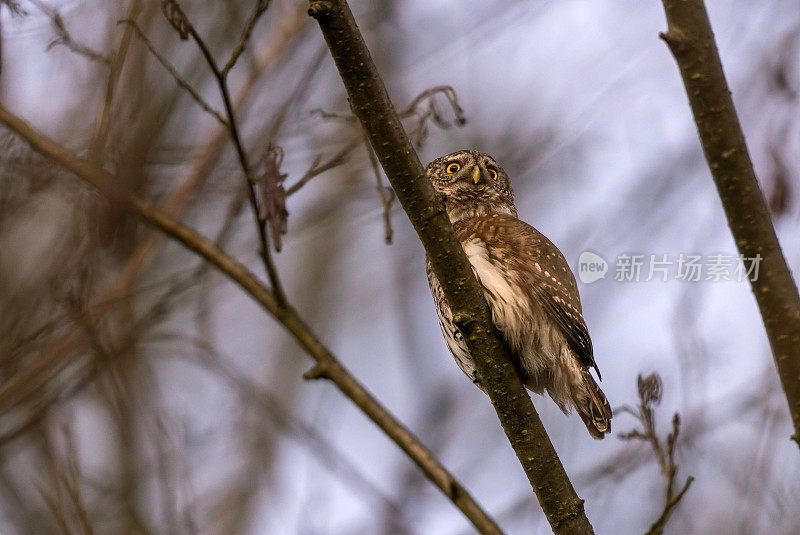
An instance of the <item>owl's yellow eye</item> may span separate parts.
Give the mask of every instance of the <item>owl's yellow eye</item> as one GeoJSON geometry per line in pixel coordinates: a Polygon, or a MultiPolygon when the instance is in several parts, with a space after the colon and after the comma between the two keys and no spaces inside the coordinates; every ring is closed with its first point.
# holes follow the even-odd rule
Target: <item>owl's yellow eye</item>
{"type": "Polygon", "coordinates": [[[447,174],[452,174],[457,172],[461,169],[461,165],[458,163],[454,162],[447,165],[446,170],[447,174]]]}
{"type": "Polygon", "coordinates": [[[488,170],[490,175],[493,180],[497,180],[498,179],[498,175],[497,171],[493,169],[490,169],[488,170]]]}

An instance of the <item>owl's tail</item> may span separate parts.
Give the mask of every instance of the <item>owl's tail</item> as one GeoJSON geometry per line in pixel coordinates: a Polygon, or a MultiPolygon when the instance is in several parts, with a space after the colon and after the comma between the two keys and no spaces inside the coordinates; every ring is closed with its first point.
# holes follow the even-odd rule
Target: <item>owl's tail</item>
{"type": "Polygon", "coordinates": [[[612,412],[606,397],[595,381],[587,368],[583,368],[582,372],[583,392],[584,396],[576,396],[576,410],[586,426],[591,436],[596,439],[603,439],[605,434],[611,432],[611,426],[612,412]]]}

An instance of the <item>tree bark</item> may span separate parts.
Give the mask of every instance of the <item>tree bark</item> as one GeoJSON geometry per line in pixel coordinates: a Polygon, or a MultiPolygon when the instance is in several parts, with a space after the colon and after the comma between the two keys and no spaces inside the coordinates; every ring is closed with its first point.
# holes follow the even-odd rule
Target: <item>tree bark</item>
{"type": "Polygon", "coordinates": [[[757,180],[726,80],[706,9],[703,0],[662,0],[668,23],[668,32],[660,34],[675,58],[682,76],[703,149],[739,252],[745,258],[761,258],[758,276],[751,284],[763,321],[788,404],[794,427],[793,439],[800,445],[800,297],[780,247],[765,200],[757,180]]]}
{"type": "Polygon", "coordinates": [[[351,108],[360,121],[398,198],[419,236],[469,349],[483,385],[490,398],[502,425],[554,532],[560,534],[586,534],[594,532],[584,512],[583,501],[576,494],[530,399],[492,322],[489,308],[461,245],[457,239],[440,200],[436,198],[432,187],[399,119],[348,6],[345,0],[311,0],[309,12],[318,22],[346,88],[351,108]]]}

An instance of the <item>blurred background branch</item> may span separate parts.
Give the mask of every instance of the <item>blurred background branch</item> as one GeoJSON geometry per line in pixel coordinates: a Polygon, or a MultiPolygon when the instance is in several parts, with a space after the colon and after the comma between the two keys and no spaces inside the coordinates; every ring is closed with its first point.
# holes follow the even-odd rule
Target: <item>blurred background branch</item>
{"type": "MultiPolygon", "coordinates": [[[[247,22],[239,42],[231,57],[224,68],[220,68],[204,40],[189,21],[177,0],[162,0],[162,11],[169,22],[178,32],[181,39],[185,40],[190,36],[200,50],[216,80],[227,117],[226,125],[229,131],[245,181],[251,209],[258,230],[259,242],[259,254],[262,259],[273,292],[279,306],[288,306],[282,283],[271,254],[267,230],[268,223],[275,229],[276,221],[268,221],[259,208],[257,193],[258,182],[243,144],[228,86],[228,74],[245,47],[255,24],[268,7],[269,2],[259,0],[255,10],[247,22]]],[[[279,229],[285,227],[285,223],[277,224],[279,229]]],[[[281,189],[272,191],[278,193],[281,189]]]]}
{"type": "Polygon", "coordinates": [[[263,286],[246,268],[206,239],[147,202],[120,189],[114,177],[87,161],[78,159],[33,129],[0,105],[0,121],[30,143],[34,149],[95,187],[104,195],[117,202],[199,255],[219,269],[260,304],[295,337],[297,341],[316,362],[313,368],[305,374],[306,379],[328,378],[349,398],[403,450],[473,523],[481,533],[500,533],[500,529],[473,499],[467,491],[404,426],[391,415],[341,364],[319,341],[293,309],[284,303],[280,303],[272,291],[263,286]]]}

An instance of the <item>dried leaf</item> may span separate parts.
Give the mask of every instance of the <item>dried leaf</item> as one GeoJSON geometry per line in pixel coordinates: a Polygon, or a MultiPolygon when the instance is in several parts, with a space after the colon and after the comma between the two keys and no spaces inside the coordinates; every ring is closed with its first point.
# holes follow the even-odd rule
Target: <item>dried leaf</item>
{"type": "Polygon", "coordinates": [[[662,382],[659,375],[656,372],[644,377],[640,373],[637,379],[637,384],[639,396],[643,406],[646,407],[655,406],[660,405],[662,393],[662,382]]]}
{"type": "Polygon", "coordinates": [[[162,0],[162,11],[167,20],[179,34],[181,40],[187,40],[192,29],[192,26],[185,14],[176,0],[162,0]]]}
{"type": "Polygon", "coordinates": [[[256,186],[259,221],[268,223],[271,231],[272,240],[276,251],[280,251],[282,247],[281,236],[287,232],[288,212],[286,206],[286,193],[283,183],[287,175],[281,174],[280,167],[283,157],[283,150],[279,147],[269,146],[266,157],[264,172],[257,181],[256,186]]]}

